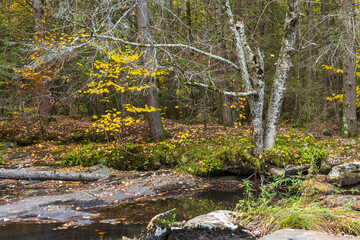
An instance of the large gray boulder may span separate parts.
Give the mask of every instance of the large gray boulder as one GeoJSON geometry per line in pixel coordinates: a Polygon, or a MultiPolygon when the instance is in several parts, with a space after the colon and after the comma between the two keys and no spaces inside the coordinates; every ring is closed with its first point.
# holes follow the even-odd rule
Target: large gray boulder
{"type": "Polygon", "coordinates": [[[333,167],[327,177],[327,181],[331,183],[338,183],[344,185],[351,185],[356,184],[360,182],[360,161],[354,161],[356,162],[347,163],[339,165],[333,167]]]}
{"type": "Polygon", "coordinates": [[[247,240],[254,239],[250,233],[243,227],[236,224],[237,220],[236,213],[231,211],[219,210],[203,215],[198,216],[190,220],[182,227],[172,227],[172,233],[168,239],[175,240],[240,240],[247,240]]]}
{"type": "Polygon", "coordinates": [[[338,237],[334,236],[324,233],[316,231],[303,230],[293,229],[283,229],[285,230],[280,230],[265,236],[257,240],[348,240],[351,238],[343,237],[338,237]]]}
{"type": "Polygon", "coordinates": [[[321,163],[320,167],[319,172],[323,174],[328,174],[333,167],[341,164],[339,157],[333,156],[329,156],[321,161],[321,163]]]}

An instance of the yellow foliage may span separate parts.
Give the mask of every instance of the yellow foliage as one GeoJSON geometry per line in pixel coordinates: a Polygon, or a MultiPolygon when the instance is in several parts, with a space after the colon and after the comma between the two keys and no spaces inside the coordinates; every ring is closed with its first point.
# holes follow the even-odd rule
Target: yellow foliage
{"type": "MultiPolygon", "coordinates": [[[[338,100],[336,101],[343,102],[343,94],[341,94],[335,95],[335,94],[331,97],[330,97],[325,98],[329,101],[338,100]]],[[[323,68],[328,70],[332,70],[337,73],[343,73],[343,70],[339,68],[335,68],[327,65],[322,65],[323,68]]],[[[356,88],[356,106],[359,107],[360,107],[360,89],[358,85],[356,88]]],[[[356,72],[356,76],[359,77],[360,77],[360,72],[356,72]]],[[[357,66],[359,67],[358,60],[357,62],[357,66]]]]}
{"type": "MultiPolygon", "coordinates": [[[[335,94],[331,97],[330,97],[325,98],[329,101],[338,100],[336,101],[343,102],[343,94],[341,94],[335,95],[335,94]]],[[[356,88],[356,105],[359,109],[360,105],[360,88],[358,85],[356,88]]]]}
{"type": "Polygon", "coordinates": [[[106,114],[97,116],[98,115],[94,115],[93,118],[98,120],[92,125],[97,128],[97,133],[101,130],[105,131],[116,132],[121,132],[121,128],[124,126],[128,126],[135,123],[139,122],[139,120],[136,120],[131,117],[123,118],[122,119],[121,112],[114,108],[114,109],[106,111],[106,114]]]}

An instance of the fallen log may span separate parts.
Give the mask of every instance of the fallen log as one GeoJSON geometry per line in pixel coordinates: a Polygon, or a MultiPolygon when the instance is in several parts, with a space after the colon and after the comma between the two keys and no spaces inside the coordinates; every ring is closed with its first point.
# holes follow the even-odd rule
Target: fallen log
{"type": "Polygon", "coordinates": [[[87,173],[65,172],[57,172],[56,170],[52,171],[30,171],[19,169],[0,169],[0,179],[6,179],[29,180],[52,180],[75,181],[94,181],[102,179],[106,179],[110,174],[92,173],[87,173]]]}

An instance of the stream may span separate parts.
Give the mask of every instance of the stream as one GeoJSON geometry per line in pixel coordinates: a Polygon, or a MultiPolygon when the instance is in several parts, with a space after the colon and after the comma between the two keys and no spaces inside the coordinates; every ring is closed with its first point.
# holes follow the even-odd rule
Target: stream
{"type": "Polygon", "coordinates": [[[187,220],[199,215],[207,213],[215,210],[226,209],[232,209],[243,194],[243,188],[230,189],[208,188],[191,195],[162,199],[151,201],[126,203],[118,206],[99,209],[89,209],[88,212],[100,212],[102,216],[97,219],[90,220],[85,220],[77,226],[61,229],[62,223],[55,223],[41,224],[11,223],[0,226],[0,240],[34,240],[45,239],[57,240],[64,239],[83,240],[96,239],[111,240],[120,239],[124,236],[132,238],[140,234],[146,227],[151,218],[160,213],[176,208],[178,211],[177,220],[187,220]]]}

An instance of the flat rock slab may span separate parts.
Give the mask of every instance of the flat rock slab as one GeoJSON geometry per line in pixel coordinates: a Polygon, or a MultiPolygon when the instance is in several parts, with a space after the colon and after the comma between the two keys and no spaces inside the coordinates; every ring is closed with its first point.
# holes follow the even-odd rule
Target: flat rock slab
{"type": "Polygon", "coordinates": [[[280,230],[260,238],[260,239],[257,240],[348,240],[352,238],[342,237],[338,237],[334,236],[324,233],[316,231],[301,230],[295,229],[283,229],[285,230],[280,230]]]}
{"type": "Polygon", "coordinates": [[[96,199],[92,196],[85,193],[69,193],[61,195],[54,196],[32,197],[14,203],[2,205],[0,207],[0,220],[22,218],[27,218],[38,217],[44,219],[49,219],[61,221],[68,221],[74,218],[84,218],[96,216],[97,215],[83,212],[75,211],[65,207],[62,208],[58,206],[65,205],[78,201],[92,201],[96,199]]]}
{"type": "MultiPolygon", "coordinates": [[[[9,199],[9,203],[0,206],[0,221],[10,222],[19,218],[23,219],[34,218],[38,220],[44,219],[64,222],[78,220],[90,219],[100,214],[88,213],[85,211],[90,208],[108,207],[113,204],[118,204],[122,202],[128,202],[140,199],[155,198],[158,196],[164,197],[167,193],[176,191],[182,194],[184,190],[189,190],[201,186],[201,180],[192,177],[170,172],[154,172],[152,173],[137,173],[126,179],[113,178],[90,183],[84,183],[77,185],[69,185],[72,186],[61,190],[68,193],[46,195],[46,188],[34,191],[34,194],[41,194],[42,196],[16,196],[9,199]]],[[[31,187],[37,188],[38,184],[42,186],[43,182],[30,182],[31,187]]],[[[52,182],[49,187],[54,188],[58,186],[58,182],[52,182]]]]}

